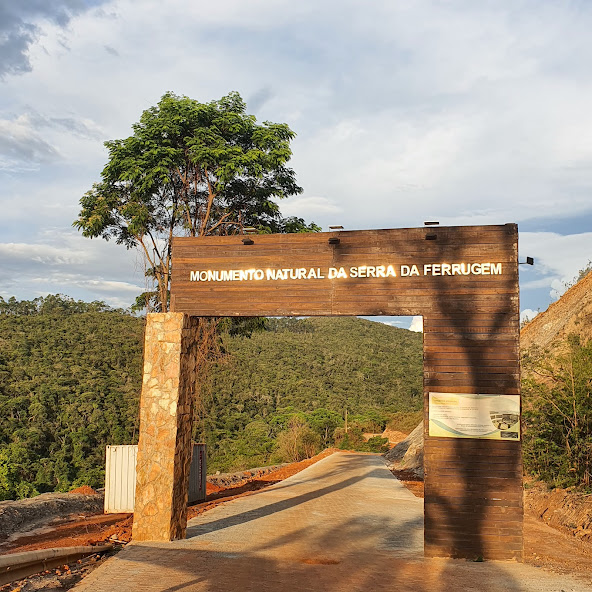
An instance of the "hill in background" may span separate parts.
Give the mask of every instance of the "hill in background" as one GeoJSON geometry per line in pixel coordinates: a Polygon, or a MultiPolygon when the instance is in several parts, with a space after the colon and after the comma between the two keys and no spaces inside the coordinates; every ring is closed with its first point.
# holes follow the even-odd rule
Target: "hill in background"
{"type": "Polygon", "coordinates": [[[267,319],[266,330],[252,333],[251,337],[223,335],[223,344],[228,356],[211,371],[198,433],[202,434],[208,445],[213,466],[226,470],[242,465],[264,464],[264,459],[291,460],[272,455],[279,434],[288,430],[295,414],[312,428],[321,439],[320,446],[335,445],[334,434],[336,428],[343,427],[346,408],[349,415],[349,428],[356,428],[359,438],[362,432],[382,432],[393,413],[415,411],[422,409],[422,335],[376,322],[350,317],[349,318],[267,319]]]}
{"type": "Polygon", "coordinates": [[[23,497],[40,492],[68,489],[72,486],[87,484],[99,485],[103,481],[105,444],[133,443],[138,437],[138,405],[141,381],[142,360],[143,320],[110,308],[103,303],[85,303],[58,296],[49,296],[31,301],[0,300],[0,499],[23,497]]]}
{"type": "Polygon", "coordinates": [[[263,417],[276,410],[292,406],[307,412],[322,406],[342,413],[348,406],[350,413],[359,414],[374,412],[388,413],[422,407],[422,334],[354,317],[328,318],[286,319],[267,319],[266,330],[253,333],[250,337],[223,335],[223,344],[229,356],[211,372],[212,388],[218,399],[224,398],[228,403],[249,405],[263,417]]]}
{"type": "MultiPolygon", "coordinates": [[[[350,440],[364,431],[382,431],[393,412],[421,409],[422,401],[422,335],[357,318],[319,318],[315,319],[267,319],[264,330],[253,332],[250,337],[223,334],[222,341],[226,354],[211,371],[198,410],[195,436],[208,442],[210,471],[252,467],[325,446],[334,444],[336,432],[342,443],[345,412],[347,408],[350,440]]],[[[138,436],[138,407],[141,384],[144,320],[99,302],[87,303],[60,296],[50,296],[29,301],[0,300],[0,500],[87,484],[101,487],[104,477],[104,453],[106,444],[134,444],[138,436]]]]}

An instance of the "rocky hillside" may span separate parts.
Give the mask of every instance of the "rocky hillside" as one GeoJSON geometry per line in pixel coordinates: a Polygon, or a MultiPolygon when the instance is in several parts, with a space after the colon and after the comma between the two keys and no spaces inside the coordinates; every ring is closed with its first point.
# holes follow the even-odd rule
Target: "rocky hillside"
{"type": "Polygon", "coordinates": [[[392,470],[406,470],[410,471],[423,480],[424,474],[423,460],[424,438],[423,420],[407,437],[386,453],[383,455],[388,468],[392,470]]]}
{"type": "Polygon", "coordinates": [[[584,342],[592,338],[592,272],[585,277],[572,287],[556,302],[551,304],[547,310],[539,314],[522,329],[520,336],[522,350],[526,350],[535,345],[546,350],[554,350],[554,345],[572,333],[580,335],[584,342]]]}

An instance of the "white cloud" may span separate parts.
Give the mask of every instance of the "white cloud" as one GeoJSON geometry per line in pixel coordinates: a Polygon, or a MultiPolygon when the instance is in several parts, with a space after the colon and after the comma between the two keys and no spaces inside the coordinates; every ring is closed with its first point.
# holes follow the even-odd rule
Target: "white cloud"
{"type": "Polygon", "coordinates": [[[74,292],[78,298],[80,294],[84,300],[101,300],[114,307],[127,308],[133,304],[136,297],[144,290],[139,286],[128,282],[98,279],[88,279],[81,275],[62,273],[47,274],[42,277],[30,277],[30,285],[35,294],[43,296],[53,293],[65,293],[63,286],[68,285],[68,291],[66,295],[70,295],[74,292]]]}
{"type": "Polygon", "coordinates": [[[388,320],[374,319],[378,322],[394,327],[399,327],[405,323],[401,320],[388,320]]]}
{"type": "Polygon", "coordinates": [[[535,311],[527,308],[527,309],[522,310],[520,314],[520,322],[522,323],[530,321],[538,314],[538,311],[535,311]]]}
{"type": "Polygon", "coordinates": [[[286,216],[294,216],[303,217],[306,219],[312,219],[314,216],[336,214],[343,212],[342,208],[333,201],[324,197],[294,197],[280,202],[281,212],[286,216]]]}
{"type": "Polygon", "coordinates": [[[0,244],[0,257],[11,262],[19,265],[28,261],[44,265],[81,264],[85,263],[88,259],[87,254],[79,251],[73,251],[69,249],[58,248],[45,244],[8,243],[0,244]]]}
{"type": "Polygon", "coordinates": [[[83,237],[72,230],[64,232],[49,229],[39,234],[39,243],[0,243],[0,294],[13,295],[24,299],[49,293],[60,293],[88,300],[101,299],[115,306],[128,307],[145,288],[140,257],[136,251],[127,251],[124,247],[100,240],[91,240],[83,237]]]}
{"type": "Polygon", "coordinates": [[[58,151],[46,141],[32,128],[30,118],[26,115],[22,115],[12,120],[0,120],[0,170],[10,171],[27,170],[34,170],[41,162],[51,162],[57,160],[60,156],[58,151]]]}
{"type": "Polygon", "coordinates": [[[90,291],[108,294],[118,294],[122,292],[129,294],[137,295],[141,289],[138,285],[123,281],[119,281],[96,279],[89,279],[85,278],[79,274],[57,272],[48,274],[42,277],[32,277],[31,282],[39,284],[51,283],[57,285],[63,284],[67,282],[70,285],[88,289],[90,291]]]}
{"type": "Polygon", "coordinates": [[[412,320],[410,325],[409,330],[415,332],[423,332],[423,317],[421,316],[414,316],[412,320]]]}
{"type": "Polygon", "coordinates": [[[547,276],[536,280],[526,281],[520,281],[520,287],[522,291],[529,290],[533,290],[541,288],[550,288],[553,280],[553,277],[547,276]]]}
{"type": "MultiPolygon", "coordinates": [[[[38,27],[34,35],[22,39],[12,69],[6,66],[0,108],[0,197],[3,216],[0,225],[3,243],[60,247],[39,234],[44,220],[66,232],[75,216],[80,196],[97,180],[107,157],[101,141],[128,136],[143,110],[155,104],[167,89],[206,102],[238,89],[261,120],[287,121],[297,134],[292,164],[305,194],[279,203],[286,215],[302,216],[325,227],[338,223],[349,229],[413,226],[433,217],[445,224],[481,224],[540,219],[548,231],[562,216],[592,217],[592,120],[588,114],[592,95],[592,72],[583,56],[592,55],[592,6],[585,3],[469,3],[461,1],[397,3],[378,1],[312,2],[222,0],[206,10],[197,2],[145,0],[140,11],[133,0],[112,0],[97,8],[81,8],[58,17],[72,2],[59,2],[30,14],[24,3],[12,3],[23,21],[38,27]]],[[[522,251],[538,260],[534,270],[520,269],[528,298],[572,278],[590,257],[590,234],[564,228],[561,233],[521,233],[522,251]]],[[[110,245],[94,240],[93,253],[105,252],[111,268],[95,254],[88,264],[105,281],[124,281],[134,262],[129,257],[117,262],[110,245]]],[[[44,256],[67,257],[49,250],[44,256]]],[[[62,246],[77,250],[79,242],[62,246]]]]}
{"type": "MultiPolygon", "coordinates": [[[[20,74],[31,71],[32,67],[29,59],[29,48],[43,35],[43,25],[50,21],[53,26],[61,30],[65,29],[73,16],[89,8],[88,3],[68,0],[54,0],[50,2],[4,2],[1,7],[0,32],[0,79],[7,74],[20,74]]],[[[93,5],[100,4],[102,0],[94,0],[93,5]]]]}
{"type": "Polygon", "coordinates": [[[525,232],[520,234],[520,250],[524,259],[527,254],[535,258],[535,270],[544,277],[521,284],[525,290],[549,286],[551,299],[556,299],[565,291],[566,287],[577,275],[580,269],[584,268],[592,256],[592,232],[565,235],[549,232],[525,232]]]}

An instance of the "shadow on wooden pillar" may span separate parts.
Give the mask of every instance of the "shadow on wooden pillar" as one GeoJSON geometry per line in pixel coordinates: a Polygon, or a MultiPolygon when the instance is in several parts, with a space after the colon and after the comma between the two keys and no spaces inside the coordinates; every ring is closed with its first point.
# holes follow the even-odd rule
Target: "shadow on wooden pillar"
{"type": "MultiPolygon", "coordinates": [[[[424,523],[424,548],[426,556],[440,556],[472,559],[523,560],[523,502],[521,441],[507,435],[509,439],[484,439],[477,437],[438,437],[429,435],[429,392],[477,394],[495,397],[502,395],[520,395],[518,252],[518,230],[516,224],[506,224],[496,242],[485,232],[477,232],[470,241],[477,253],[480,249],[490,253],[494,243],[492,260],[503,261],[503,274],[491,275],[486,282],[481,278],[459,289],[449,287],[447,297],[435,298],[431,311],[424,315],[424,468],[425,472],[424,523]]],[[[465,260],[467,245],[460,242],[454,249],[446,242],[445,229],[433,229],[437,239],[429,241],[434,261],[465,260]]],[[[432,292],[436,295],[441,287],[440,278],[431,276],[432,292]]]]}
{"type": "Polygon", "coordinates": [[[191,433],[195,380],[197,327],[198,319],[182,313],[147,314],[145,337],[143,382],[140,406],[140,434],[138,450],[135,507],[133,525],[133,541],[168,541],[185,538],[187,519],[188,476],[191,459],[191,433]]]}

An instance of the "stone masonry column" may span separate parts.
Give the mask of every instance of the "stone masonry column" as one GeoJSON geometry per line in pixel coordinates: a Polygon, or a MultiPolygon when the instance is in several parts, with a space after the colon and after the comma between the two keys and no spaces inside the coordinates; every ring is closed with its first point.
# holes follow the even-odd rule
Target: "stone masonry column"
{"type": "Polygon", "coordinates": [[[168,541],[185,538],[187,518],[188,475],[191,459],[191,434],[195,378],[197,327],[198,319],[182,313],[155,313],[147,315],[145,338],[143,382],[140,405],[140,433],[137,460],[135,506],[133,525],[133,541],[168,541]]]}

